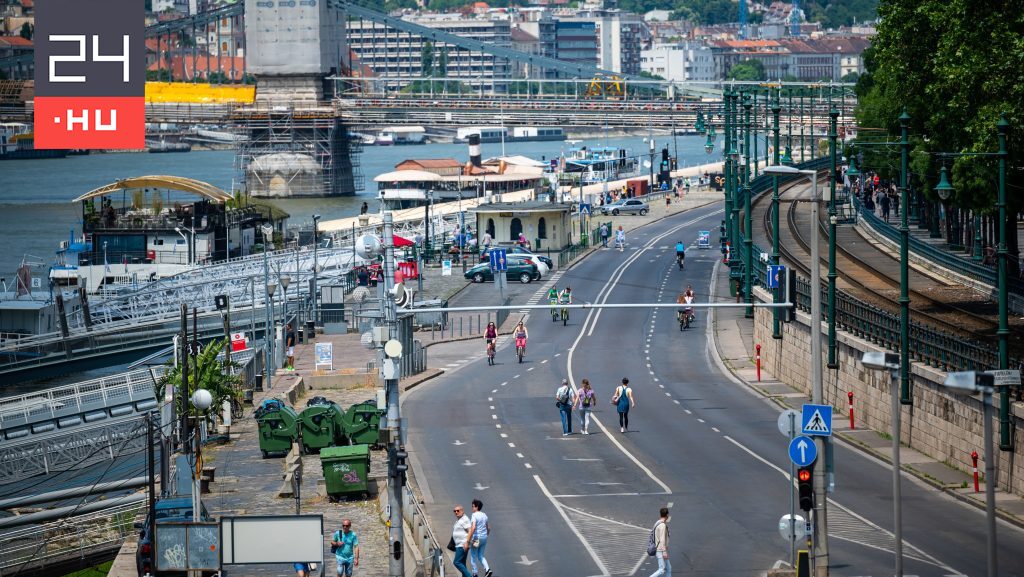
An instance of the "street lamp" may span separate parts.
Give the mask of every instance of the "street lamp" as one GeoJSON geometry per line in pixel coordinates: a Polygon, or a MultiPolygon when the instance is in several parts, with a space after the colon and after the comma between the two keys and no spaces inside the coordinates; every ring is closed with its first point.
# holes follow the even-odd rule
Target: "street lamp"
{"type": "Polygon", "coordinates": [[[209,409],[212,404],[213,400],[211,393],[207,390],[202,388],[197,388],[190,399],[191,404],[196,410],[195,420],[196,419],[193,436],[194,440],[195,467],[193,471],[193,521],[197,522],[201,521],[200,515],[201,507],[201,492],[200,482],[202,465],[201,450],[202,443],[200,437],[201,427],[199,426],[201,417],[209,409]]]}
{"type": "Polygon", "coordinates": [[[283,290],[282,301],[282,327],[287,323],[287,310],[288,306],[287,293],[287,289],[291,281],[290,276],[283,276],[278,279],[283,290]]]}
{"type": "Polygon", "coordinates": [[[898,383],[900,376],[901,360],[899,354],[884,352],[865,352],[861,358],[861,364],[866,368],[874,370],[888,370],[890,377],[891,399],[891,420],[893,483],[893,502],[895,551],[895,577],[903,577],[903,561],[901,483],[900,439],[901,429],[901,420],[899,387],[898,383]]]}
{"type": "MultiPolygon", "coordinates": [[[[190,242],[190,239],[186,238],[181,228],[176,226],[174,230],[177,233],[188,243],[187,263],[190,265],[194,264],[194,256],[193,252],[194,242],[190,242]]],[[[194,238],[194,233],[192,233],[192,238],[194,238]]]]}
{"type": "Polygon", "coordinates": [[[649,156],[650,186],[650,190],[653,191],[655,187],[653,164],[653,162],[655,151],[655,141],[653,137],[648,139],[649,147],[649,156]]]}
{"type": "Polygon", "coordinates": [[[265,366],[264,371],[267,391],[272,388],[272,376],[274,371],[273,354],[273,339],[270,337],[273,326],[272,315],[272,298],[273,290],[271,287],[269,272],[268,251],[269,246],[272,241],[273,231],[273,226],[268,223],[260,227],[264,240],[263,250],[265,299],[264,298],[265,320],[265,366]]]}
{"type": "Polygon", "coordinates": [[[997,481],[992,445],[993,439],[992,422],[994,382],[994,375],[972,371],[949,373],[943,385],[958,394],[969,395],[982,394],[983,409],[986,507],[987,529],[987,573],[988,577],[997,577],[997,547],[994,488],[997,481]]]}
{"type": "Polygon", "coordinates": [[[312,302],[314,328],[316,322],[319,318],[318,299],[318,274],[319,270],[318,261],[318,222],[322,216],[318,214],[312,214],[313,228],[313,254],[314,258],[313,269],[313,281],[310,293],[310,297],[312,302]]]}
{"type": "MultiPolygon", "coordinates": [[[[810,322],[812,403],[819,404],[823,403],[821,317],[821,293],[819,241],[820,233],[818,204],[820,200],[817,182],[817,171],[798,169],[792,166],[782,165],[773,165],[765,168],[764,174],[787,176],[803,175],[809,177],[812,187],[810,229],[811,227],[811,288],[811,318],[810,322]]],[[[815,502],[814,517],[814,541],[815,563],[827,563],[827,519],[825,505],[826,499],[815,502]]],[[[814,473],[814,489],[816,494],[825,494],[825,467],[816,467],[814,473]]],[[[818,446],[819,454],[823,455],[825,449],[823,437],[815,437],[815,442],[818,446]]]]}

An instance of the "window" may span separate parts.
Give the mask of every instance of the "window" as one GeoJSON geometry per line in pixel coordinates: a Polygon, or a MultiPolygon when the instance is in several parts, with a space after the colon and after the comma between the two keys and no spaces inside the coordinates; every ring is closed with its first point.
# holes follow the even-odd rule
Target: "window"
{"type": "Polygon", "coordinates": [[[540,217],[538,223],[538,238],[543,239],[547,239],[546,220],[544,217],[540,217]]]}
{"type": "Polygon", "coordinates": [[[485,232],[491,236],[496,242],[495,228],[495,224],[493,218],[488,218],[486,227],[485,232]]]}
{"type": "Polygon", "coordinates": [[[510,238],[512,241],[516,241],[523,230],[522,224],[520,218],[513,218],[510,223],[510,238]]]}

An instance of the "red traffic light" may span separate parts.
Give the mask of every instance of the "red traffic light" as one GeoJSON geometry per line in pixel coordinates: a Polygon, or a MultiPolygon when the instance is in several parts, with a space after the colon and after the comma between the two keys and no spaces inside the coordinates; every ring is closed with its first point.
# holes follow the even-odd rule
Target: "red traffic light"
{"type": "Polygon", "coordinates": [[[811,480],[812,474],[809,469],[800,469],[798,473],[798,480],[801,482],[808,482],[811,480]]]}

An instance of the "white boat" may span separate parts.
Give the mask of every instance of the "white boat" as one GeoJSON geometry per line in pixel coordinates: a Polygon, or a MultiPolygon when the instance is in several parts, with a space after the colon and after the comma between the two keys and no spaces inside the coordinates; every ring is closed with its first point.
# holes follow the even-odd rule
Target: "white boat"
{"type": "Polygon", "coordinates": [[[385,134],[381,133],[376,136],[375,141],[376,146],[390,146],[395,144],[394,138],[389,134],[385,134]]]}
{"type": "Polygon", "coordinates": [[[425,143],[426,129],[421,126],[393,126],[384,128],[379,131],[379,137],[390,138],[395,145],[421,144],[425,143]]]}

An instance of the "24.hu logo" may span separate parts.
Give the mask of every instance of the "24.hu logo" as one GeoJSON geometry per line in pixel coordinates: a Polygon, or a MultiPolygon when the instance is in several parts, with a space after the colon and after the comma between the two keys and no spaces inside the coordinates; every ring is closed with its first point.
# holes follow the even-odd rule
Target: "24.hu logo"
{"type": "Polygon", "coordinates": [[[144,3],[133,0],[48,0],[36,4],[35,92],[34,113],[35,147],[41,149],[139,149],[145,146],[145,90],[144,3]]]}

